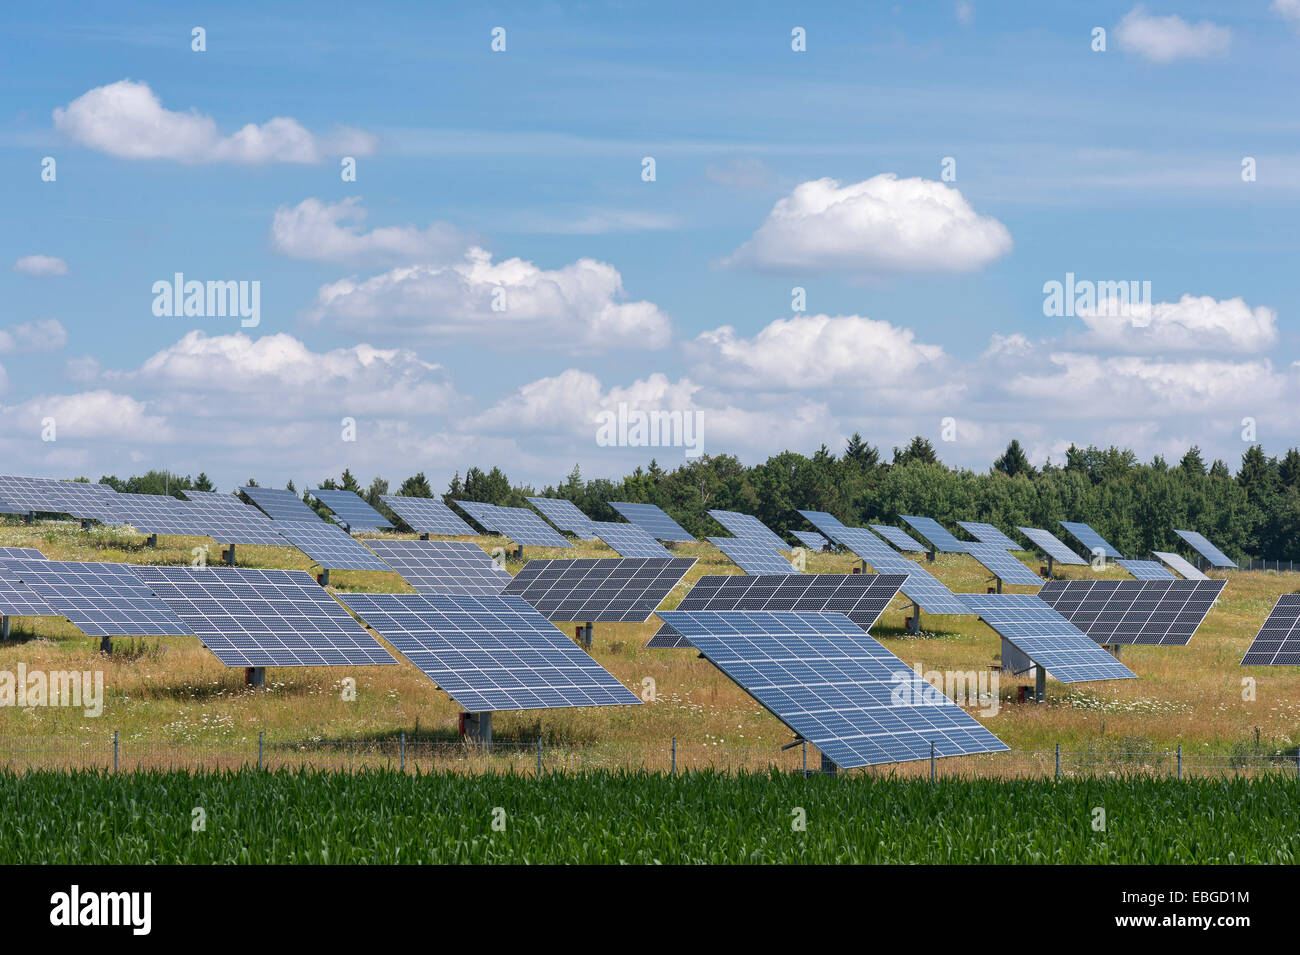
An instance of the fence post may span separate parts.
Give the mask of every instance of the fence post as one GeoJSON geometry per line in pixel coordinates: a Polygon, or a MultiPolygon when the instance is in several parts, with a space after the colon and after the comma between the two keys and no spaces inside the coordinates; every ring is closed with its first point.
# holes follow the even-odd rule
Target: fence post
{"type": "Polygon", "coordinates": [[[258,749],[258,770],[263,770],[263,744],[264,732],[259,730],[258,749]]]}
{"type": "Polygon", "coordinates": [[[114,773],[117,773],[119,769],[119,731],[114,730],[113,739],[113,765],[114,773]]]}
{"type": "Polygon", "coordinates": [[[400,737],[400,745],[399,766],[401,771],[404,772],[405,760],[405,751],[406,735],[404,731],[402,731],[400,737]]]}
{"type": "MultiPolygon", "coordinates": [[[[676,768],[676,756],[677,742],[676,737],[673,737],[671,743],[671,774],[675,776],[676,768]]],[[[1300,760],[1300,755],[1298,755],[1298,760],[1300,760]]],[[[1298,750],[1298,754],[1300,754],[1300,750],[1298,750]]]]}
{"type": "Polygon", "coordinates": [[[934,782],[936,778],[935,748],[932,740],[930,747],[930,757],[931,781],[934,782]]]}
{"type": "Polygon", "coordinates": [[[807,769],[807,742],[806,739],[802,741],[802,771],[806,778],[808,774],[807,769]]]}
{"type": "Polygon", "coordinates": [[[1059,742],[1055,744],[1055,778],[1059,780],[1060,772],[1060,744],[1059,742]]]}
{"type": "Polygon", "coordinates": [[[1182,747],[1179,743],[1177,750],[1177,775],[1178,779],[1182,780],[1182,747]]]}
{"type": "Polygon", "coordinates": [[[537,773],[539,777],[542,772],[542,737],[540,734],[537,739],[537,773]]]}

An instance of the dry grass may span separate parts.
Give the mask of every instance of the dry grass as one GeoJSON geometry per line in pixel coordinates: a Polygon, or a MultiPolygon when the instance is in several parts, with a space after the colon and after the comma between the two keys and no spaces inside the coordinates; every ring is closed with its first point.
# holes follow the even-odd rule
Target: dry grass
{"type": "MultiPolygon", "coordinates": [[[[155,741],[211,746],[246,745],[263,730],[269,740],[391,739],[405,731],[409,740],[454,740],[459,708],[412,666],[335,669],[271,669],[264,692],[245,689],[242,671],[227,670],[193,638],[137,640],[134,653],[105,658],[97,652],[98,643],[62,620],[14,620],[16,641],[0,646],[0,671],[27,668],[103,670],[107,700],[99,720],[65,708],[0,708],[0,736],[100,739],[116,729],[124,742],[155,741]],[[357,700],[344,701],[342,680],[356,679],[357,700]]],[[[1277,596],[1300,588],[1300,575],[1234,571],[1219,602],[1187,648],[1128,647],[1123,660],[1141,679],[1067,687],[1049,679],[1047,704],[1016,705],[1013,681],[1003,680],[1000,713],[981,720],[1015,750],[1107,748],[1116,752],[1182,747],[1190,754],[1224,754],[1256,745],[1268,751],[1300,743],[1300,669],[1239,667],[1238,662],[1277,596]],[[1244,677],[1256,679],[1256,702],[1241,700],[1244,677]]],[[[647,677],[655,681],[656,701],[642,706],[496,714],[493,735],[502,742],[546,739],[548,743],[660,751],[676,736],[684,750],[776,747],[790,740],[790,732],[719,671],[691,651],[642,649],[659,624],[655,618],[644,624],[596,624],[594,657],[639,695],[647,677]]],[[[922,638],[903,636],[903,619],[911,603],[899,598],[873,631],[903,661],[933,670],[981,671],[997,660],[998,636],[974,617],[924,617],[922,638]]],[[[0,545],[37,547],[51,559],[127,561],[162,564],[187,563],[203,539],[163,538],[157,548],[144,548],[138,535],[112,530],[81,531],[74,525],[24,525],[0,524],[0,545]]],[[[699,560],[664,606],[671,609],[701,574],[738,572],[730,562],[708,544],[674,545],[677,554],[699,560]]],[[[986,586],[985,571],[969,557],[942,554],[930,569],[955,591],[980,591],[986,586]]],[[[330,589],[385,592],[411,589],[393,573],[335,572],[330,589]]],[[[315,569],[297,549],[239,547],[241,566],[315,569]]],[[[855,562],[851,555],[816,554],[809,558],[809,572],[849,573],[855,562]]],[[[600,543],[578,542],[577,552],[529,548],[526,556],[612,556],[600,543]]],[[[1091,569],[1065,568],[1070,576],[1093,576],[1091,569]]]]}

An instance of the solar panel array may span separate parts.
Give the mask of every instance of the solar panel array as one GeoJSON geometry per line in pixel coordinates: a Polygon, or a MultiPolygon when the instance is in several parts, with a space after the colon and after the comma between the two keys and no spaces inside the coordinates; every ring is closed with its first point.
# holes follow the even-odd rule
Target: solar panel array
{"type": "Polygon", "coordinates": [[[281,535],[324,569],[368,570],[386,572],[392,570],[371,551],[338,526],[317,520],[307,521],[278,520],[273,525],[281,535]]]}
{"type": "Polygon", "coordinates": [[[1184,578],[1190,580],[1206,580],[1210,578],[1184,558],[1176,553],[1155,551],[1154,555],[1184,578]]]}
{"type": "Polygon", "coordinates": [[[569,531],[584,540],[594,540],[598,537],[592,527],[593,521],[570,500],[561,498],[529,497],[528,501],[553,524],[560,529],[569,531]]]}
{"type": "Polygon", "coordinates": [[[1038,594],[1042,600],[1100,644],[1187,645],[1223,588],[1225,581],[1182,581],[1170,579],[1161,581],[1074,580],[1048,582],[1038,594]]]}
{"type": "Polygon", "coordinates": [[[1044,582],[1041,578],[1003,548],[992,544],[973,543],[967,545],[966,551],[1003,583],[1016,585],[1039,586],[1044,582]]]}
{"type": "Polygon", "coordinates": [[[928,517],[900,515],[901,519],[905,521],[915,530],[930,542],[936,550],[943,552],[963,552],[966,544],[958,539],[934,519],[928,517]]]}
{"type": "Polygon", "coordinates": [[[352,533],[361,530],[374,531],[392,527],[390,523],[366,501],[353,491],[341,489],[313,489],[308,492],[331,511],[338,523],[346,525],[352,533]]]}
{"type": "MultiPolygon", "coordinates": [[[[843,575],[733,575],[702,575],[675,609],[685,611],[721,611],[744,610],[782,612],[841,612],[863,631],[869,631],[898,592],[906,578],[901,575],[853,574],[843,575]]],[[[665,623],[646,645],[647,648],[690,648],[690,641],[665,623]]]]}
{"type": "Polygon", "coordinates": [[[1300,594],[1285,594],[1280,596],[1261,627],[1241,661],[1241,665],[1300,665],[1300,594]]]}
{"type": "Polygon", "coordinates": [[[822,511],[800,510],[797,512],[833,540],[835,529],[842,529],[847,527],[830,513],[822,511]]]}
{"type": "Polygon", "coordinates": [[[1035,594],[962,594],[961,599],[991,627],[1027,657],[1062,683],[1129,678],[1137,678],[1135,674],[1035,594]]]}
{"type": "Polygon", "coordinates": [[[1176,579],[1172,573],[1159,563],[1154,561],[1131,559],[1123,559],[1116,562],[1138,580],[1171,580],[1176,579]]]}
{"type": "Polygon", "coordinates": [[[459,704],[470,712],[482,712],[576,706],[631,705],[642,701],[523,600],[515,596],[465,596],[410,594],[339,594],[339,598],[459,704]]]}
{"type": "Polygon", "coordinates": [[[592,522],[592,529],[599,539],[621,556],[631,558],[669,558],[673,553],[663,546],[644,529],[637,524],[616,522],[592,522]]]}
{"type": "Polygon", "coordinates": [[[748,574],[795,574],[800,573],[791,563],[774,550],[764,544],[749,539],[710,537],[706,538],[734,563],[748,574]]]}
{"type": "Polygon", "coordinates": [[[477,532],[441,500],[393,495],[385,495],[380,498],[397,516],[417,533],[447,536],[474,536],[477,532]]]}
{"type": "Polygon", "coordinates": [[[870,524],[870,529],[900,550],[907,552],[913,552],[928,553],[929,547],[916,540],[900,528],[889,525],[870,524]]]}
{"type": "Polygon", "coordinates": [[[18,513],[34,512],[64,514],[83,519],[95,519],[108,523],[116,523],[112,502],[117,495],[113,488],[107,485],[0,474],[0,497],[18,513]]]}
{"type": "Polygon", "coordinates": [[[192,631],[140,579],[131,565],[116,563],[6,559],[0,562],[6,575],[23,583],[47,604],[89,636],[120,636],[189,635],[192,631]]]}
{"type": "Polygon", "coordinates": [[[1016,528],[1023,534],[1041,551],[1046,555],[1051,557],[1056,563],[1087,566],[1088,562],[1081,557],[1049,531],[1043,529],[1027,527],[1016,528]]]}
{"type": "Polygon", "coordinates": [[[810,550],[819,552],[830,549],[830,541],[822,535],[814,531],[804,531],[798,530],[791,532],[810,550]]]}
{"type": "Polygon", "coordinates": [[[630,502],[609,502],[611,506],[629,521],[639,525],[658,541],[670,541],[693,542],[695,539],[675,522],[666,512],[656,505],[630,502]]]}
{"type": "Polygon", "coordinates": [[[972,535],[981,543],[995,546],[1005,550],[1021,550],[1019,545],[991,523],[972,521],[957,521],[958,525],[972,535]]]}
{"type": "Polygon", "coordinates": [[[230,667],[314,666],[396,664],[396,660],[305,572],[221,567],[135,567],[139,580],[145,582],[222,663],[230,667]]]}
{"type": "Polygon", "coordinates": [[[199,526],[202,513],[193,503],[180,500],[170,495],[142,494],[118,494],[113,503],[114,512],[118,523],[129,525],[141,533],[188,536],[205,536],[199,526]]]}
{"type": "Polygon", "coordinates": [[[908,574],[908,579],[901,589],[905,595],[923,609],[932,614],[970,614],[970,610],[953,592],[917,563],[903,557],[865,529],[828,525],[823,530],[866,562],[879,574],[908,574]]]}
{"type": "Polygon", "coordinates": [[[462,541],[404,540],[372,540],[370,544],[375,553],[393,570],[420,592],[459,595],[495,595],[502,592],[511,579],[510,575],[475,543],[462,541]]]}
{"type": "Polygon", "coordinates": [[[518,545],[572,548],[572,544],[547,524],[534,512],[527,509],[494,505],[481,502],[467,502],[454,502],[472,516],[479,524],[508,538],[518,545]]]}
{"type": "Polygon", "coordinates": [[[27,617],[61,616],[60,612],[52,607],[34,591],[2,566],[0,566],[0,617],[14,616],[27,617]]]}
{"type": "Polygon", "coordinates": [[[754,541],[774,550],[791,550],[790,545],[754,516],[732,511],[714,509],[707,513],[735,537],[754,541]]]}
{"type": "Polygon", "coordinates": [[[646,621],[694,564],[695,558],[657,558],[643,559],[605,558],[598,559],[531,560],[509,583],[504,592],[518,596],[549,620],[583,622],[610,621],[646,621]]]}
{"type": "Polygon", "coordinates": [[[1002,751],[1008,748],[974,719],[840,613],[710,612],[681,610],[661,613],[666,623],[795,732],[812,743],[831,761],[845,768],[972,753],[1002,751]]]}
{"type": "Polygon", "coordinates": [[[1230,567],[1234,568],[1238,565],[1199,532],[1186,530],[1175,530],[1176,534],[1183,538],[1189,545],[1210,562],[1213,567],[1224,568],[1230,567]]]}
{"type": "Polygon", "coordinates": [[[46,559],[40,551],[34,548],[4,546],[0,548],[0,559],[7,558],[44,560],[46,559]]]}
{"type": "Polygon", "coordinates": [[[194,509],[192,517],[195,532],[205,535],[223,543],[269,546],[288,546],[288,542],[279,535],[272,521],[258,508],[244,503],[234,496],[209,492],[185,491],[194,509]]]}
{"type": "Polygon", "coordinates": [[[28,513],[28,509],[11,504],[0,498],[0,514],[20,515],[28,513]]]}
{"type": "Polygon", "coordinates": [[[272,520],[284,520],[297,521],[320,520],[319,515],[310,507],[302,501],[293,490],[254,486],[250,486],[239,489],[260,509],[272,520]]]}
{"type": "Polygon", "coordinates": [[[1090,555],[1099,553],[1109,558],[1118,560],[1125,556],[1111,545],[1097,532],[1086,523],[1061,521],[1059,523],[1086,547],[1090,555]]]}

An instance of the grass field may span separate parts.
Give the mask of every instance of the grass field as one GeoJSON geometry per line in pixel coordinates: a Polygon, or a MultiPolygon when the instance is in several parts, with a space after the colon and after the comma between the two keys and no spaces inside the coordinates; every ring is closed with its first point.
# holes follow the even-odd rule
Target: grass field
{"type": "Polygon", "coordinates": [[[297,773],[249,771],[211,775],[182,773],[0,775],[0,818],[8,821],[0,845],[0,864],[239,863],[1102,863],[1284,863],[1300,862],[1300,784],[1293,779],[1250,782],[1232,780],[947,781],[883,780],[861,775],[839,778],[785,774],[691,774],[611,773],[544,775],[539,781],[520,776],[297,773]],[[35,802],[41,813],[23,812],[35,802]]]}
{"type": "MultiPolygon", "coordinates": [[[[97,653],[98,643],[60,619],[14,620],[14,640],[0,647],[0,668],[103,669],[106,693],[104,714],[95,720],[69,708],[0,708],[0,738],[54,737],[102,741],[116,729],[125,743],[148,740],[219,747],[254,744],[260,731],[277,740],[393,739],[403,731],[411,741],[455,739],[458,707],[412,666],[338,669],[270,669],[265,691],[245,689],[242,671],[227,670],[192,637],[125,641],[111,659],[97,653]],[[344,701],[341,681],[348,675],[357,679],[357,700],[344,701]]],[[[1141,679],[1068,687],[1049,680],[1047,704],[1016,705],[1014,679],[1002,680],[1000,711],[980,719],[1015,750],[1106,748],[1119,752],[1182,748],[1190,755],[1285,751],[1300,742],[1300,669],[1239,667],[1238,662],[1277,596],[1300,588],[1300,575],[1232,571],[1222,598],[1187,648],[1125,647],[1124,661],[1141,679]],[[1256,680],[1254,701],[1243,700],[1244,677],[1256,680]]],[[[665,748],[674,736],[685,747],[773,749],[791,739],[791,733],[720,672],[691,651],[642,649],[658,621],[642,624],[596,624],[594,657],[640,696],[645,678],[655,681],[656,700],[643,706],[496,714],[493,734],[500,741],[530,742],[541,736],[554,745],[665,748]]],[[[924,617],[922,638],[904,636],[903,619],[911,604],[899,598],[872,632],[908,664],[939,670],[984,670],[998,658],[998,636],[973,617],[924,617]]],[[[48,558],[187,564],[204,539],[162,538],[158,548],[144,547],[140,535],[109,529],[84,531],[71,524],[22,525],[0,524],[0,545],[37,546],[48,558]]],[[[983,591],[986,572],[968,556],[940,555],[933,572],[956,591],[983,591]]],[[[700,574],[739,572],[708,544],[675,545],[676,554],[699,558],[696,566],[664,605],[670,610],[700,574]]],[[[239,547],[241,566],[313,569],[308,559],[294,548],[239,547]]],[[[337,590],[406,591],[410,588],[395,574],[335,572],[330,586],[337,590]]],[[[856,561],[849,555],[815,555],[809,556],[809,572],[849,572],[856,561]]],[[[603,545],[579,542],[575,552],[528,548],[527,556],[612,556],[603,545]]],[[[1096,576],[1089,568],[1065,568],[1071,576],[1096,576]]],[[[1106,575],[1128,579],[1118,569],[1106,575]]]]}

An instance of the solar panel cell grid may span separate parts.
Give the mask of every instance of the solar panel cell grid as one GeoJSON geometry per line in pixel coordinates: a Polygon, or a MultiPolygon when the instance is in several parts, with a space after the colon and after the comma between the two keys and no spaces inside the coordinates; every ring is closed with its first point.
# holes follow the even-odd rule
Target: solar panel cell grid
{"type": "Polygon", "coordinates": [[[529,497],[529,502],[553,524],[560,529],[569,531],[586,540],[596,540],[597,536],[593,528],[593,521],[571,501],[559,498],[529,497]]]}
{"type": "Polygon", "coordinates": [[[499,595],[511,579],[510,575],[475,543],[462,541],[406,540],[374,540],[369,543],[374,551],[393,570],[420,592],[462,595],[499,595]]]}
{"type": "Polygon", "coordinates": [[[518,596],[485,596],[340,594],[339,598],[467,711],[482,712],[560,707],[640,704],[638,698],[518,596]]]}
{"type": "Polygon", "coordinates": [[[1259,665],[1300,665],[1300,594],[1287,594],[1280,596],[1241,661],[1242,666],[1259,665]]]}
{"type": "Polygon", "coordinates": [[[295,521],[284,520],[275,522],[274,526],[280,534],[324,569],[368,570],[386,572],[392,570],[370,550],[337,526],[317,520],[307,521],[295,521]]]}
{"type": "Polygon", "coordinates": [[[1154,551],[1155,556],[1184,578],[1190,580],[1206,580],[1210,578],[1177,553],[1154,551]]]}
{"type": "Polygon", "coordinates": [[[970,614],[970,610],[956,595],[923,567],[899,554],[865,529],[841,527],[834,535],[836,539],[871,566],[878,574],[908,574],[907,582],[901,587],[903,594],[931,614],[970,614]]]}
{"type": "Polygon", "coordinates": [[[521,508],[499,506],[480,502],[467,502],[455,501],[461,507],[483,526],[508,538],[518,545],[572,548],[572,544],[547,524],[533,511],[521,508]]]}
{"type": "Polygon", "coordinates": [[[380,498],[396,515],[417,533],[447,536],[475,536],[475,530],[442,501],[432,499],[386,495],[380,498]]]}
{"type": "Polygon", "coordinates": [[[793,535],[797,537],[807,549],[818,552],[830,549],[830,541],[822,535],[814,531],[792,531],[793,535]]]}
{"type": "Polygon", "coordinates": [[[1120,559],[1125,556],[1111,545],[1097,532],[1086,523],[1061,521],[1060,524],[1085,546],[1090,554],[1099,554],[1112,559],[1120,559]]]}
{"type": "Polygon", "coordinates": [[[534,560],[528,562],[506,587],[505,593],[519,596],[549,620],[582,622],[647,620],[694,564],[696,558],[534,560]]]}
{"type": "Polygon", "coordinates": [[[328,508],[339,523],[347,526],[350,532],[362,530],[374,531],[383,528],[390,528],[391,524],[354,491],[338,489],[313,489],[308,492],[328,508]]]}
{"type": "Polygon", "coordinates": [[[1159,563],[1154,561],[1122,559],[1116,562],[1138,580],[1170,580],[1175,579],[1173,574],[1159,563]]]}
{"type": "Polygon", "coordinates": [[[673,554],[640,526],[632,523],[606,522],[592,522],[592,530],[601,541],[623,557],[632,558],[670,558],[673,554]]]}
{"type": "Polygon", "coordinates": [[[1025,527],[1016,528],[1029,539],[1038,549],[1058,563],[1085,566],[1089,563],[1077,554],[1050,532],[1044,529],[1025,527]]]}
{"type": "Polygon", "coordinates": [[[710,510],[708,513],[735,537],[750,540],[764,545],[773,550],[789,550],[791,546],[754,516],[728,510],[710,510]]]}
{"type": "Polygon", "coordinates": [[[1170,579],[1159,581],[1072,580],[1048,582],[1038,594],[1042,600],[1100,644],[1186,645],[1222,591],[1225,581],[1182,581],[1170,579]]]}
{"type": "Polygon", "coordinates": [[[958,539],[934,519],[920,516],[899,515],[906,522],[933,545],[936,550],[944,552],[962,552],[967,544],[958,539]]]}
{"type": "Polygon", "coordinates": [[[1208,560],[1212,566],[1221,568],[1236,567],[1236,563],[1199,532],[1186,530],[1176,530],[1175,533],[1179,535],[1200,554],[1208,560]]]}
{"type": "Polygon", "coordinates": [[[708,541],[713,544],[733,562],[748,574],[798,574],[798,570],[778,553],[766,545],[749,539],[709,537],[708,541]]]}
{"type": "Polygon", "coordinates": [[[1040,586],[1044,581],[1006,550],[998,546],[990,544],[969,544],[966,551],[989,570],[993,575],[1004,583],[1015,585],[1040,586]]]}
{"type": "Polygon", "coordinates": [[[272,520],[311,521],[320,521],[319,515],[301,500],[295,492],[285,489],[250,486],[239,489],[248,497],[272,520]]]}
{"type": "Polygon", "coordinates": [[[873,524],[868,527],[900,550],[908,552],[918,552],[925,553],[930,549],[899,528],[888,525],[879,525],[873,524]]]}
{"type": "Polygon", "coordinates": [[[691,542],[696,540],[675,522],[666,512],[656,505],[630,502],[610,502],[611,506],[630,522],[640,525],[654,538],[661,541],[670,541],[691,542]]]}
{"type": "Polygon", "coordinates": [[[4,559],[0,563],[7,578],[19,580],[57,612],[65,617],[89,636],[120,636],[189,635],[192,630],[181,620],[139,580],[132,565],[94,562],[75,562],[17,559],[4,559]]]}
{"type": "Polygon", "coordinates": [[[843,615],[834,613],[676,611],[660,614],[670,626],[790,728],[809,741],[840,767],[845,768],[978,752],[996,752],[1008,747],[843,615]]]}
{"type": "Polygon", "coordinates": [[[972,535],[981,543],[995,546],[1005,550],[1021,550],[1019,545],[991,523],[971,521],[957,521],[958,525],[972,535]]]}

